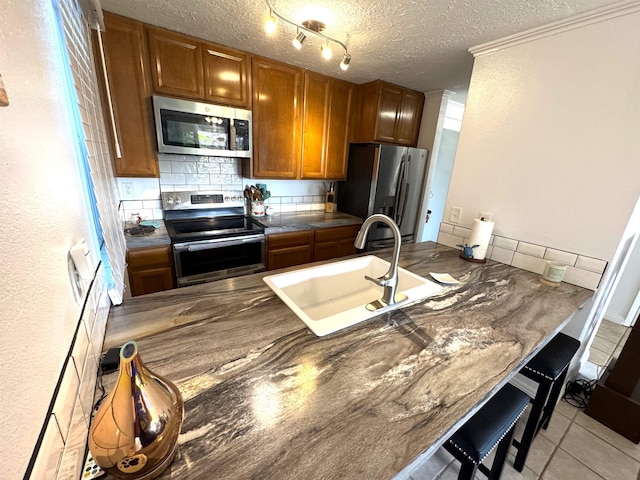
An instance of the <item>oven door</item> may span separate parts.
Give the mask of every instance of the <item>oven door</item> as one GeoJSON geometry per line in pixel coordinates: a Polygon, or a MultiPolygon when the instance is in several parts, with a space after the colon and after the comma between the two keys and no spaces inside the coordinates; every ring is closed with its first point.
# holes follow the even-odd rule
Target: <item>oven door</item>
{"type": "Polygon", "coordinates": [[[212,281],[220,279],[259,272],[265,270],[265,234],[258,234],[230,238],[214,239],[180,243],[174,243],[173,247],[177,281],[179,287],[212,281]]]}

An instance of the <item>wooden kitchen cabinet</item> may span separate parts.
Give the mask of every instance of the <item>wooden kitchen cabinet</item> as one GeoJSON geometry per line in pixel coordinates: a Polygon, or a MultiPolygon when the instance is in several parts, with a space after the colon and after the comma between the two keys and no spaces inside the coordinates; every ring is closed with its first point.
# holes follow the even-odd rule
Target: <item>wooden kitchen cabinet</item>
{"type": "Polygon", "coordinates": [[[424,94],[379,80],[358,86],[358,111],[353,138],[353,142],[380,142],[410,146],[415,146],[417,142],[424,103],[424,94]]]}
{"type": "Polygon", "coordinates": [[[315,230],[314,243],[314,250],[313,261],[327,260],[350,255],[357,253],[354,242],[361,225],[350,225],[319,229],[315,230]]]}
{"type": "Polygon", "coordinates": [[[311,262],[313,257],[313,248],[314,230],[305,230],[301,231],[281,233],[267,235],[266,245],[267,255],[266,266],[267,270],[271,270],[293,266],[311,262]]]}
{"type": "Polygon", "coordinates": [[[253,157],[244,161],[243,173],[246,177],[292,179],[298,178],[301,155],[301,143],[303,111],[303,70],[289,65],[259,57],[252,58],[253,120],[253,157]]]}
{"type": "Polygon", "coordinates": [[[246,109],[251,109],[251,58],[250,54],[156,27],[147,26],[147,33],[152,64],[153,86],[156,93],[205,101],[217,104],[234,106],[246,109]]]}
{"type": "MultiPolygon", "coordinates": [[[[152,133],[154,132],[151,101],[151,82],[147,43],[143,23],[106,12],[104,16],[105,28],[102,38],[108,87],[100,74],[105,107],[106,125],[111,125],[110,136],[112,141],[115,175],[119,177],[159,177],[159,170],[152,133]]],[[[96,59],[99,64],[98,71],[103,72],[100,51],[96,40],[96,59]]]]}
{"type": "Polygon", "coordinates": [[[213,103],[233,106],[251,110],[251,55],[246,53],[209,43],[202,43],[202,51],[205,93],[205,100],[213,103]]]}
{"type": "Polygon", "coordinates": [[[305,75],[303,129],[301,171],[300,178],[307,179],[345,179],[347,170],[349,127],[351,106],[353,96],[354,84],[312,72],[306,70],[305,75]]]}
{"type": "Polygon", "coordinates": [[[198,99],[204,99],[204,85],[202,61],[202,46],[198,40],[188,36],[151,26],[147,26],[147,31],[152,69],[154,92],[162,94],[198,99]]]}
{"type": "Polygon", "coordinates": [[[128,267],[129,281],[131,289],[131,295],[134,296],[157,292],[175,288],[172,262],[171,245],[165,246],[144,248],[128,250],[126,256],[128,267]]]}

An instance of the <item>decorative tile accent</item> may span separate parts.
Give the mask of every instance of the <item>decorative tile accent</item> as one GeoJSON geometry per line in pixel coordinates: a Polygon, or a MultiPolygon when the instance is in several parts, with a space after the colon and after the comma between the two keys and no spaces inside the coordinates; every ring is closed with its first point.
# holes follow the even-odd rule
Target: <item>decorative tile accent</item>
{"type": "Polygon", "coordinates": [[[545,247],[529,243],[523,242],[519,242],[517,248],[517,252],[525,254],[536,257],[543,258],[545,254],[545,247]]]}
{"type": "Polygon", "coordinates": [[[547,248],[544,258],[547,260],[561,263],[565,264],[569,266],[573,266],[578,258],[578,255],[558,250],[547,248]]]}
{"type": "Polygon", "coordinates": [[[498,236],[494,236],[493,245],[500,248],[508,250],[516,251],[518,243],[518,241],[498,236]]]}
{"type": "Polygon", "coordinates": [[[578,268],[602,274],[607,266],[607,262],[606,261],[580,255],[577,260],[575,266],[578,268]]]}

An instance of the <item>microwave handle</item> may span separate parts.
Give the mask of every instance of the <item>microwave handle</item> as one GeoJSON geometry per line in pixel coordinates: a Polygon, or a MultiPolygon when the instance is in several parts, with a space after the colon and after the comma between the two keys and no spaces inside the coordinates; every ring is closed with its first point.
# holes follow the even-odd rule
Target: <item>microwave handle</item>
{"type": "Polygon", "coordinates": [[[109,116],[114,142],[115,154],[117,158],[122,158],[122,154],[116,126],[112,100],[109,83],[106,67],[106,63],[104,55],[104,50],[102,40],[102,34],[99,28],[97,31],[97,36],[99,48],[100,59],[105,86],[109,116]]]}

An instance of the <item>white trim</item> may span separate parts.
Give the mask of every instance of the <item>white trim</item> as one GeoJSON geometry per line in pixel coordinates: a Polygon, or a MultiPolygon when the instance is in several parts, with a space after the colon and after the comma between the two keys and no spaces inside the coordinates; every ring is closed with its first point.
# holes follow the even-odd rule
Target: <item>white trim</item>
{"type": "Polygon", "coordinates": [[[623,16],[640,11],[640,1],[636,0],[631,1],[625,0],[611,5],[598,8],[558,21],[539,27],[531,29],[493,41],[484,43],[467,49],[474,57],[476,57],[542,38],[618,17],[623,16]]]}

